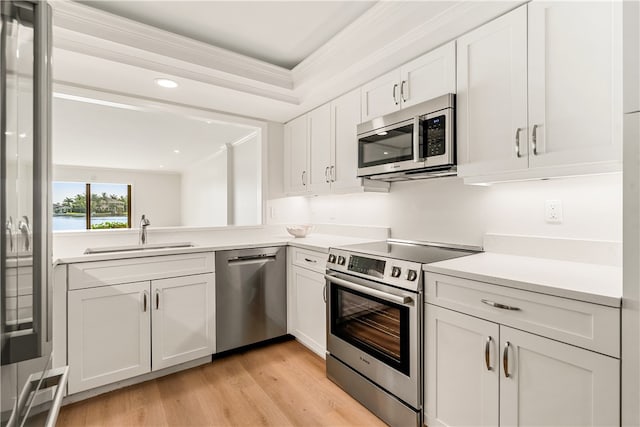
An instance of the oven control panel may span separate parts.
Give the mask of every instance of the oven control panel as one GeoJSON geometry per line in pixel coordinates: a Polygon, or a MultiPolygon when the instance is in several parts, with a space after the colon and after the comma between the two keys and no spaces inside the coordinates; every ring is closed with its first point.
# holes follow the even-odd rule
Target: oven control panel
{"type": "Polygon", "coordinates": [[[422,289],[421,270],[421,264],[413,262],[360,253],[356,253],[332,248],[328,256],[327,269],[375,280],[395,286],[411,290],[418,291],[422,289]]]}

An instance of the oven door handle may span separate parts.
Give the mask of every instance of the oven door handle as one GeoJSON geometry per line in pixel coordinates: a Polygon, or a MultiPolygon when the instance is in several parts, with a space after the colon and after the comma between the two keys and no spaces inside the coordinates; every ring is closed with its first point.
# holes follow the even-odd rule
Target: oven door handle
{"type": "Polygon", "coordinates": [[[411,304],[413,302],[413,298],[409,296],[400,296],[391,294],[361,285],[353,283],[349,281],[325,274],[325,279],[328,281],[350,289],[358,291],[365,294],[379,298],[386,301],[398,304],[405,305],[411,304]]]}

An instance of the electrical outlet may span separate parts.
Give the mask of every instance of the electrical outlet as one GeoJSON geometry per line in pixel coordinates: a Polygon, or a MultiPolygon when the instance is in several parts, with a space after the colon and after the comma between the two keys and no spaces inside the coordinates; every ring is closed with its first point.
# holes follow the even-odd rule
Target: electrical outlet
{"type": "Polygon", "coordinates": [[[545,218],[546,222],[558,224],[562,222],[563,219],[562,204],[561,200],[545,200],[545,218]]]}

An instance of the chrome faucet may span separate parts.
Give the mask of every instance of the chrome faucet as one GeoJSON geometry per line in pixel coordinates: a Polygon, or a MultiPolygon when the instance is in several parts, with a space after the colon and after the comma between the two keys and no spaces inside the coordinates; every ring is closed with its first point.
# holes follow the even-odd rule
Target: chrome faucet
{"type": "Polygon", "coordinates": [[[147,219],[145,214],[143,214],[140,221],[140,229],[139,240],[139,244],[144,245],[147,243],[147,228],[150,224],[150,223],[149,219],[147,219]]]}

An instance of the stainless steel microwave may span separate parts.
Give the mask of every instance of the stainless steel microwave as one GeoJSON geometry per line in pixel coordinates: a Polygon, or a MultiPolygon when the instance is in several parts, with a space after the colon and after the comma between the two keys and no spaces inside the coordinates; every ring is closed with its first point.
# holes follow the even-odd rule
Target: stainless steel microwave
{"type": "Polygon", "coordinates": [[[447,94],[388,115],[358,125],[358,176],[387,181],[395,181],[452,175],[456,174],[456,162],[454,126],[455,114],[455,94],[447,94]]]}

